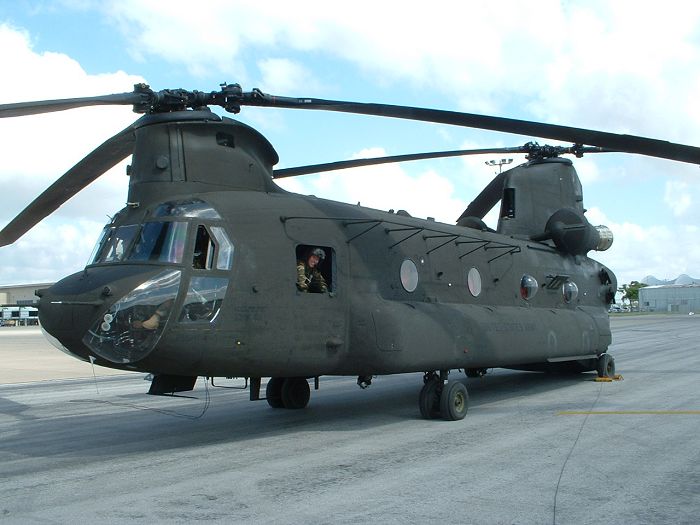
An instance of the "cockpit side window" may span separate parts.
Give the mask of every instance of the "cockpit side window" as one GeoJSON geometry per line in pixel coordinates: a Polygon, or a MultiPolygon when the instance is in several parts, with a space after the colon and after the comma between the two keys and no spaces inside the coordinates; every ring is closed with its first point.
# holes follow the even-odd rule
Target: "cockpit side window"
{"type": "Polygon", "coordinates": [[[92,264],[96,262],[101,254],[108,239],[113,229],[109,226],[105,226],[95,246],[94,247],[87,264],[92,264]]]}
{"type": "Polygon", "coordinates": [[[193,261],[193,268],[209,270],[213,269],[220,270],[231,270],[234,248],[224,228],[220,226],[210,226],[198,225],[196,233],[193,261]]]}
{"type": "Polygon", "coordinates": [[[217,226],[212,226],[211,230],[216,242],[217,249],[216,260],[216,270],[227,270],[231,268],[234,249],[233,245],[230,240],[223,227],[217,226]]]}
{"type": "Polygon", "coordinates": [[[178,321],[187,323],[196,322],[206,322],[213,323],[218,316],[228,285],[228,278],[223,278],[196,276],[191,279],[181,313],[178,321]]]}
{"type": "Polygon", "coordinates": [[[215,247],[214,240],[205,226],[199,225],[197,229],[193,260],[193,268],[198,269],[205,269],[210,270],[213,266],[215,247]]]}

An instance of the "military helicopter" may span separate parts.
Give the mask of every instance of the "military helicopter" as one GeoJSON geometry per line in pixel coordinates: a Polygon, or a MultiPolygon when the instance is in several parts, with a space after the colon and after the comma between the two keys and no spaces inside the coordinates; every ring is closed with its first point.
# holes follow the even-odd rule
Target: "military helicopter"
{"type": "Polygon", "coordinates": [[[0,246],[10,244],[111,167],[132,154],[127,205],[107,223],[84,270],[37,292],[41,325],[54,345],[76,358],[112,368],[152,373],[150,395],[191,391],[198,377],[245,377],[251,400],[261,399],[261,378],[268,378],[264,398],[272,408],[305,408],[310,398],[309,380],[328,375],[357,376],[360,387],[368,387],[376,375],[424,372],[418,407],[425,418],[463,419],[469,407],[465,382],[448,378],[455,369],[475,378],[496,367],[555,372],[597,371],[602,377],[615,375],[608,311],[618,285],[613,271],[588,257],[589,251],[609,249],[613,236],[607,227],[590,225],[584,214],[582,188],[572,162],[561,155],[609,151],[628,152],[700,164],[700,148],[640,137],[490,116],[402,106],[274,96],[255,90],[246,93],[238,84],[222,84],[220,91],[154,90],[141,83],[131,93],[0,105],[0,117],[16,117],[93,105],[132,105],[141,118],[93,150],[45,191],[0,232],[0,246]],[[574,143],[571,147],[540,146],[532,142],[517,148],[421,153],[273,170],[279,158],[272,145],[256,130],[236,120],[213,113],[209,105],[237,114],[243,105],[334,111],[479,128],[574,143]],[[274,179],[364,165],[499,151],[527,153],[527,162],[496,175],[452,225],[410,216],[406,211],[384,211],[286,192],[274,179]],[[500,201],[497,229],[487,228],[483,217],[500,201]],[[311,276],[324,284],[312,294],[299,280],[311,276]],[[313,255],[317,266],[306,272],[313,255]]]}

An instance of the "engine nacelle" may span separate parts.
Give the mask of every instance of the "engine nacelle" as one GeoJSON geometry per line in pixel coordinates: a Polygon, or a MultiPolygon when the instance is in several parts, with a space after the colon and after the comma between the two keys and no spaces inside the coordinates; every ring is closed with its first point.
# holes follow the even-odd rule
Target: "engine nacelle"
{"type": "Polygon", "coordinates": [[[542,240],[551,239],[559,251],[574,255],[585,255],[589,250],[604,251],[609,249],[613,241],[613,235],[610,229],[605,226],[592,226],[585,217],[581,211],[569,208],[561,208],[551,215],[545,226],[545,234],[533,237],[533,240],[542,240]]]}
{"type": "Polygon", "coordinates": [[[614,237],[612,232],[607,226],[599,225],[594,227],[597,231],[599,236],[599,240],[597,246],[592,249],[599,251],[605,251],[611,247],[613,243],[614,237]]]}

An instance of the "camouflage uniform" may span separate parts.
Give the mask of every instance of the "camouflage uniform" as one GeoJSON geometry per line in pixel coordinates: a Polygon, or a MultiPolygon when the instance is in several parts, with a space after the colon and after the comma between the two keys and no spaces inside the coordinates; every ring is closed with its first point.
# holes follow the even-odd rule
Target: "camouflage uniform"
{"type": "Polygon", "coordinates": [[[297,284],[298,289],[303,292],[320,293],[324,293],[328,292],[328,286],[321,272],[316,268],[311,268],[303,261],[298,261],[297,266],[298,277],[297,284]]]}

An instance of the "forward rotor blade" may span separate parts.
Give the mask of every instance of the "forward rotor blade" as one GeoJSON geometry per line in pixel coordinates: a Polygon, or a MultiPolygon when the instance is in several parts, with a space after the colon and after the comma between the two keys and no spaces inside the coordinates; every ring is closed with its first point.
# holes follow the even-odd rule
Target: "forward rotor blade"
{"type": "Polygon", "coordinates": [[[77,193],[132,153],[134,142],[134,125],[131,125],[99,146],[58,179],[8,224],[0,233],[0,247],[13,243],[43,219],[49,215],[77,193]]]}
{"type": "Polygon", "coordinates": [[[523,153],[523,147],[510,147],[508,148],[494,148],[467,150],[459,150],[436,152],[430,152],[413,154],[357,159],[310,165],[275,170],[272,177],[276,179],[331,171],[364,166],[421,160],[435,158],[440,158],[484,154],[511,153],[523,153]]]}
{"type": "Polygon", "coordinates": [[[23,116],[54,112],[72,109],[86,106],[103,105],[130,105],[139,104],[146,100],[144,93],[130,92],[132,93],[124,93],[90,97],[25,102],[6,104],[0,104],[0,118],[23,116]]]}
{"type": "Polygon", "coordinates": [[[565,126],[476,114],[394,105],[327,100],[322,99],[279,97],[265,94],[254,90],[242,99],[241,104],[257,106],[321,110],[389,117],[438,123],[496,131],[528,136],[545,138],[568,142],[597,146],[622,152],[633,153],[696,164],[700,164],[700,148],[666,141],[624,134],[619,134],[565,126]]]}

